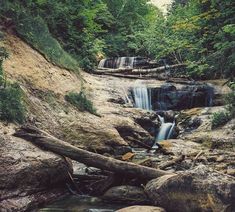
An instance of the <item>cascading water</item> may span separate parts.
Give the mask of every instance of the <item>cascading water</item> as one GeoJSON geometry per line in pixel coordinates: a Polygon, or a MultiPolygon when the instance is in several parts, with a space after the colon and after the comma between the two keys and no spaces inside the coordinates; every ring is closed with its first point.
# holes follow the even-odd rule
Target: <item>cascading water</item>
{"type": "Polygon", "coordinates": [[[103,59],[99,62],[98,69],[100,69],[104,68],[106,59],[103,59]]]}
{"type": "Polygon", "coordinates": [[[103,59],[99,62],[98,69],[132,69],[134,68],[134,64],[136,64],[137,57],[120,57],[116,58],[108,59],[103,59]]]}
{"type": "Polygon", "coordinates": [[[172,135],[173,130],[175,126],[175,120],[173,123],[169,122],[165,122],[164,117],[158,116],[160,120],[161,124],[161,126],[159,130],[158,135],[156,137],[155,142],[152,148],[154,149],[158,148],[157,143],[158,142],[163,140],[170,139],[172,135]]]}
{"type": "Polygon", "coordinates": [[[145,85],[141,85],[137,87],[134,87],[133,89],[133,93],[134,97],[135,107],[140,108],[147,110],[151,110],[152,109],[151,100],[151,93],[149,93],[148,89],[145,85]]]}
{"type": "MultiPolygon", "coordinates": [[[[152,110],[151,99],[151,89],[148,90],[147,86],[140,84],[139,85],[133,88],[133,92],[135,107],[144,109],[148,110],[152,110]]],[[[169,122],[165,122],[164,117],[158,116],[160,120],[161,124],[161,126],[157,136],[156,137],[155,142],[153,146],[153,149],[155,149],[158,147],[157,142],[167,139],[170,139],[174,128],[175,126],[175,120],[173,123],[169,122]]]]}

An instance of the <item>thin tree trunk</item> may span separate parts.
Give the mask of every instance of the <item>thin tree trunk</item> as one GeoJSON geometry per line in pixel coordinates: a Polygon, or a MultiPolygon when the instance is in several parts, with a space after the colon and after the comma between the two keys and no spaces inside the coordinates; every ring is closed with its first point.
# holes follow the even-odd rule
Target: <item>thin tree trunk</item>
{"type": "Polygon", "coordinates": [[[48,150],[60,155],[65,156],[77,161],[85,164],[88,166],[99,168],[104,170],[108,170],[119,174],[137,178],[147,179],[148,180],[169,174],[168,172],[156,169],[138,165],[133,163],[127,162],[122,161],[91,152],[78,148],[67,143],[52,136],[45,132],[34,127],[27,126],[22,127],[14,133],[14,136],[22,138],[29,141],[38,146],[46,150],[48,150]]]}

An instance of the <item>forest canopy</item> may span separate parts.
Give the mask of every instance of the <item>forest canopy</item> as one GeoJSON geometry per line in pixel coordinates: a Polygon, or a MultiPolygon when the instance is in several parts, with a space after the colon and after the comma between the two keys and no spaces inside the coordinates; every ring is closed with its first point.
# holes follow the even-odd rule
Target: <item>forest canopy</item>
{"type": "Polygon", "coordinates": [[[57,64],[74,71],[78,65],[77,60],[80,67],[88,71],[93,70],[99,60],[105,57],[126,56],[142,56],[157,60],[164,58],[171,64],[183,63],[187,65],[187,74],[195,78],[216,78],[220,77],[233,78],[235,66],[235,4],[233,0],[174,0],[166,15],[163,15],[161,11],[146,0],[52,0],[48,1],[44,0],[6,0],[0,2],[0,13],[2,22],[11,19],[13,27],[19,35],[45,55],[48,59],[57,64]]]}

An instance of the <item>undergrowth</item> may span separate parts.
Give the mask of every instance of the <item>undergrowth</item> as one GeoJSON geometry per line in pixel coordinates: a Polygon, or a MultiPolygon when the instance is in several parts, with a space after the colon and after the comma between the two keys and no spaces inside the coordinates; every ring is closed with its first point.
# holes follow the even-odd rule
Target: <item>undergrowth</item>
{"type": "Polygon", "coordinates": [[[226,109],[225,111],[221,111],[214,113],[213,112],[212,119],[212,129],[225,125],[227,122],[234,118],[235,118],[235,93],[234,82],[231,85],[232,92],[226,95],[225,100],[226,105],[225,109],[226,109]]]}
{"type": "Polygon", "coordinates": [[[25,107],[23,103],[23,93],[18,84],[14,83],[15,84],[10,84],[5,87],[0,89],[0,119],[3,121],[12,122],[16,122],[22,124],[25,120],[25,107]]]}
{"type": "Polygon", "coordinates": [[[65,97],[65,100],[72,104],[73,105],[77,108],[82,111],[87,111],[91,113],[91,114],[98,115],[96,109],[94,107],[92,102],[88,99],[87,98],[85,94],[84,93],[84,92],[77,93],[73,92],[68,93],[65,97]]]}
{"type": "Polygon", "coordinates": [[[14,122],[23,123],[25,120],[25,107],[23,103],[23,93],[20,87],[17,83],[8,83],[5,78],[2,65],[4,60],[8,57],[8,53],[7,53],[5,48],[1,47],[0,48],[0,120],[10,122],[14,122]]]}

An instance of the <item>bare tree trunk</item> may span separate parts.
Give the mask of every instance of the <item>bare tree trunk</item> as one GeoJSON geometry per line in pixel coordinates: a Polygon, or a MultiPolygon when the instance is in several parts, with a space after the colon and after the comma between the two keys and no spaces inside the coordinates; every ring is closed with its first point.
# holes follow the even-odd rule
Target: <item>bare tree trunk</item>
{"type": "Polygon", "coordinates": [[[45,132],[34,127],[29,126],[25,126],[18,129],[14,136],[22,138],[29,141],[38,146],[42,148],[53,152],[60,155],[65,156],[82,163],[86,164],[87,166],[96,167],[104,170],[108,170],[116,173],[132,177],[140,178],[149,180],[155,178],[165,175],[169,174],[168,172],[131,163],[122,161],[91,152],[78,148],[67,143],[52,136],[45,132]]]}

